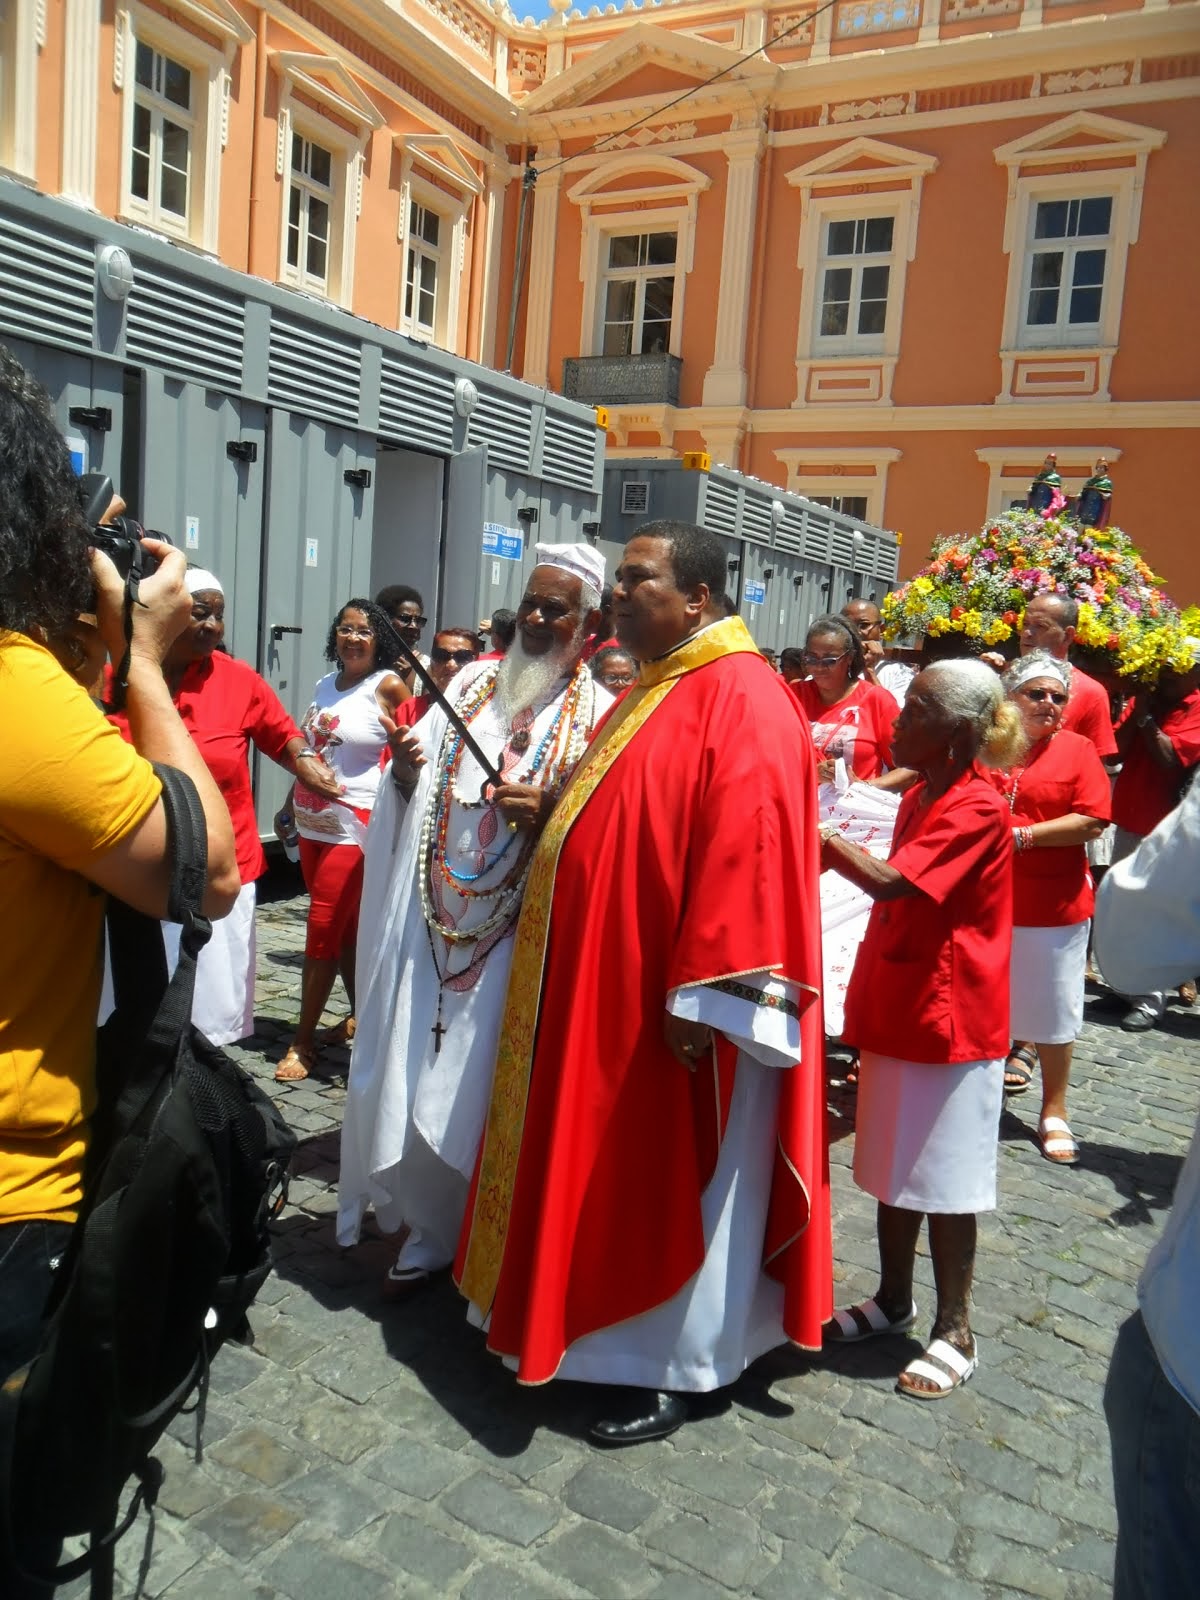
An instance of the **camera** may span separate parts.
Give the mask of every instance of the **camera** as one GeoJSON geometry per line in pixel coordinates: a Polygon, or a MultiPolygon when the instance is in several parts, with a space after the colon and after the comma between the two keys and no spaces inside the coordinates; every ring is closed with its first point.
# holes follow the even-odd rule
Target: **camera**
{"type": "MultiPolygon", "coordinates": [[[[159,564],[158,558],[143,549],[141,541],[149,532],[134,519],[123,515],[101,522],[113,498],[112,480],[105,474],[95,472],[83,475],[80,481],[81,495],[92,547],[105,553],[113,562],[128,588],[131,579],[141,580],[155,571],[159,564]]],[[[150,536],[169,544],[171,540],[161,532],[153,531],[150,536]]]]}

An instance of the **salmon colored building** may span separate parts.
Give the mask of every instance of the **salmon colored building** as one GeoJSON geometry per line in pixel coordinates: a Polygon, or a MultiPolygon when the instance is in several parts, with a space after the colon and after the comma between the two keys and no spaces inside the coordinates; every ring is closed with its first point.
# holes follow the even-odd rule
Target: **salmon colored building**
{"type": "Polygon", "coordinates": [[[1116,485],[1115,519],[1142,544],[1181,602],[1200,598],[1200,552],[1187,493],[1200,417],[1200,5],[1190,0],[854,0],[597,6],[534,25],[478,0],[7,0],[0,37],[0,167],[39,189],[178,242],[178,246],[592,404],[607,412],[609,457],[672,457],[693,451],[903,532],[910,571],[937,532],[965,530],[1019,498],[1048,449],[1056,451],[1068,492],[1105,455],[1116,485]]]}

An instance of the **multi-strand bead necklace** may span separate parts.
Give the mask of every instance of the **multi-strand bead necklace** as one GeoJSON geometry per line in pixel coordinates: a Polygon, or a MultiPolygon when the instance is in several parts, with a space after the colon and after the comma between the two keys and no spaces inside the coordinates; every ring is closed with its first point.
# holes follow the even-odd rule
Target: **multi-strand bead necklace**
{"type": "MultiPolygon", "coordinates": [[[[1017,799],[1021,781],[1029,768],[1052,742],[1059,730],[1055,729],[1044,739],[1036,742],[1026,762],[1022,767],[1011,769],[1004,777],[1002,781],[1011,814],[1015,814],[1017,799]]],[[[1019,852],[1031,848],[1033,844],[1032,826],[1013,827],[1014,849],[1019,852]]]]}
{"type": "MultiPolygon", "coordinates": [[[[489,953],[516,921],[535,840],[532,835],[505,830],[505,843],[490,857],[486,850],[502,830],[490,786],[477,796],[461,794],[458,784],[466,752],[460,733],[450,724],[445,732],[422,821],[419,854],[419,879],[422,908],[438,983],[438,1010],[434,1031],[437,1050],[441,1044],[443,990],[448,983],[457,990],[472,987],[489,953]],[[453,804],[467,811],[484,811],[475,830],[479,845],[472,872],[455,867],[449,860],[448,835],[453,804]],[[447,888],[467,902],[491,902],[487,916],[469,929],[461,928],[443,896],[447,888]],[[467,966],[452,975],[439,961],[435,935],[440,935],[448,948],[475,946],[467,966]],[[506,873],[485,887],[479,882],[496,868],[515,844],[517,850],[506,873]]],[[[595,713],[595,685],[587,666],[579,664],[542,738],[530,754],[535,713],[530,708],[514,718],[499,766],[506,782],[536,786],[555,794],[583,754],[595,713]]],[[[471,726],[494,700],[496,672],[484,673],[475,681],[458,713],[471,726]]]]}

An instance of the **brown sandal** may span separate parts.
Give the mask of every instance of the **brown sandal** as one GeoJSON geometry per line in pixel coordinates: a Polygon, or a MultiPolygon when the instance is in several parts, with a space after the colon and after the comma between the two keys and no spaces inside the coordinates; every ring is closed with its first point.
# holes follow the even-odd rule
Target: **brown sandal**
{"type": "Polygon", "coordinates": [[[336,1024],[317,1031],[315,1038],[317,1045],[324,1047],[349,1045],[355,1036],[356,1020],[353,1015],[348,1015],[336,1024]]]}
{"type": "Polygon", "coordinates": [[[315,1068],[317,1053],[314,1049],[298,1047],[293,1043],[277,1065],[274,1076],[276,1082],[294,1082],[306,1079],[315,1068]]]}

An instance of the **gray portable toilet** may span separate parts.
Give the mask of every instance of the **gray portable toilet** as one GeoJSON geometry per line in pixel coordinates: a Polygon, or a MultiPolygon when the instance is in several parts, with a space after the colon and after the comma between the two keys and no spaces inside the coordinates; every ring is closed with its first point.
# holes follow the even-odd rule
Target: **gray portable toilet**
{"type": "MultiPolygon", "coordinates": [[[[577,541],[598,524],[604,442],[594,411],[353,316],[331,305],[240,273],[160,239],[0,178],[0,337],[49,390],[81,470],[106,471],[140,520],[184,547],[193,562],[216,570],[227,592],[227,647],[259,670],[298,720],[323,672],[329,626],[340,604],[397,581],[421,591],[429,618],[424,644],[441,622],[473,627],[494,608],[519,599],[536,540],[577,541]]],[[[260,831],[266,834],[289,779],[265,760],[255,775],[260,831]]]]}
{"type": "Polygon", "coordinates": [[[895,535],[723,466],[697,467],[680,460],[622,458],[606,462],[599,543],[614,571],[624,545],[643,522],[673,518],[700,524],[720,538],[727,552],[728,591],[759,646],[777,649],[803,645],[810,621],[826,611],[838,611],[852,595],[878,600],[894,586],[898,575],[898,542],[895,535]]]}

